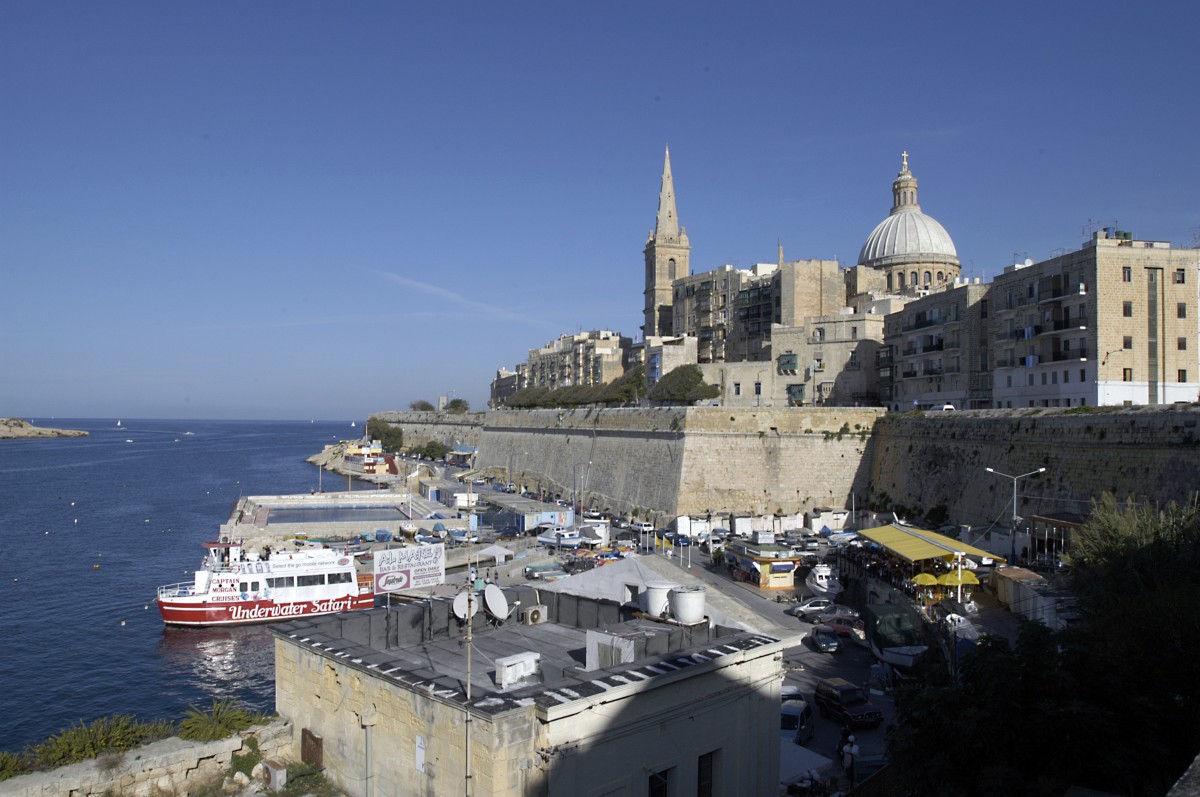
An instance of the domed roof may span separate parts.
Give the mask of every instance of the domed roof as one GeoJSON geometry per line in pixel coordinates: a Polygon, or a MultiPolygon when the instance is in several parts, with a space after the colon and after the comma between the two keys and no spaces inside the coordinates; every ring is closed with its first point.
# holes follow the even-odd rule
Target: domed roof
{"type": "Polygon", "coordinates": [[[889,216],[879,223],[868,237],[861,250],[858,261],[860,265],[880,267],[909,263],[943,263],[958,264],[957,252],[951,237],[938,221],[922,212],[917,200],[917,181],[908,169],[906,152],[902,169],[893,185],[894,204],[889,216]]]}

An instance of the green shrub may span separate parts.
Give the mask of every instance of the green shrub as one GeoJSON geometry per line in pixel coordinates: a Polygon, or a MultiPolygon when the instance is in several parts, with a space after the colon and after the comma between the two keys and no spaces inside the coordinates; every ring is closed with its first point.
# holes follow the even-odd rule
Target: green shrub
{"type": "Polygon", "coordinates": [[[0,751],[0,781],[28,773],[32,770],[24,756],[8,752],[0,751]]]}
{"type": "Polygon", "coordinates": [[[262,722],[267,718],[263,715],[254,713],[240,706],[232,699],[220,700],[213,699],[211,710],[206,712],[194,706],[189,707],[188,715],[180,724],[179,736],[184,740],[206,742],[226,738],[262,722]]]}
{"type": "Polygon", "coordinates": [[[52,736],[44,742],[28,749],[26,755],[33,769],[43,770],[52,769],[97,757],[104,753],[125,751],[156,741],[170,737],[174,731],[173,723],[162,721],[143,723],[128,715],[114,715],[97,719],[91,725],[79,724],[52,736]]]}

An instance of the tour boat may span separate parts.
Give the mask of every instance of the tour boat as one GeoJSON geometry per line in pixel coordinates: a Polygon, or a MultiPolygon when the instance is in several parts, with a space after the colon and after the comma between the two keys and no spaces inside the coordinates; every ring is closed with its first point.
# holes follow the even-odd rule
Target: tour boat
{"type": "Polygon", "coordinates": [[[818,564],[813,566],[806,578],[805,582],[812,595],[818,597],[834,597],[842,591],[840,581],[829,565],[818,564]]]}
{"type": "Polygon", "coordinates": [[[298,550],[269,552],[265,558],[244,551],[240,543],[206,542],[207,555],[191,581],[160,587],[157,592],[157,603],[165,624],[189,626],[217,626],[266,622],[370,608],[375,604],[371,575],[358,576],[352,555],[344,550],[325,548],[306,548],[298,550]]]}

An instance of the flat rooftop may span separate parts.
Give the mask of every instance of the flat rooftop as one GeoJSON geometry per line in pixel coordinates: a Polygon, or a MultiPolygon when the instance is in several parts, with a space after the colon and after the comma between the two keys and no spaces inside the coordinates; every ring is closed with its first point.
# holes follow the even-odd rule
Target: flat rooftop
{"type": "MultiPolygon", "coordinates": [[[[471,708],[491,715],[531,705],[549,708],[710,663],[715,659],[781,642],[777,637],[702,623],[687,626],[639,617],[635,607],[567,595],[536,593],[526,586],[503,590],[509,607],[514,609],[507,620],[497,620],[481,607],[471,623],[471,708]],[[500,683],[496,661],[533,652],[540,656],[540,675],[505,687],[500,683]],[[590,630],[593,648],[610,640],[632,655],[627,662],[586,670],[590,630]],[[519,609],[542,605],[551,617],[567,621],[527,625],[520,622],[519,609]]],[[[450,599],[435,598],[382,608],[275,624],[270,627],[276,636],[366,670],[414,690],[431,693],[444,700],[466,704],[467,667],[466,624],[454,616],[450,599]]]]}

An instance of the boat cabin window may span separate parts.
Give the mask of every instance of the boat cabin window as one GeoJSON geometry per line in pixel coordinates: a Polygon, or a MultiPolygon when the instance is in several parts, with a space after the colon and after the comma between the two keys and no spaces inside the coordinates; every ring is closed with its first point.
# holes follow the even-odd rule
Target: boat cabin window
{"type": "Polygon", "coordinates": [[[258,581],[254,581],[252,582],[239,582],[239,592],[258,592],[260,585],[258,581]]]}
{"type": "Polygon", "coordinates": [[[297,576],[297,586],[302,587],[323,585],[325,582],[324,574],[318,574],[316,575],[303,575],[297,576]]]}
{"type": "Polygon", "coordinates": [[[329,584],[344,583],[352,583],[353,581],[352,575],[348,572],[341,572],[339,573],[329,573],[327,579],[329,584]]]}
{"type": "Polygon", "coordinates": [[[266,579],[268,587],[273,589],[290,588],[295,586],[295,580],[293,576],[269,578],[266,579]]]}

